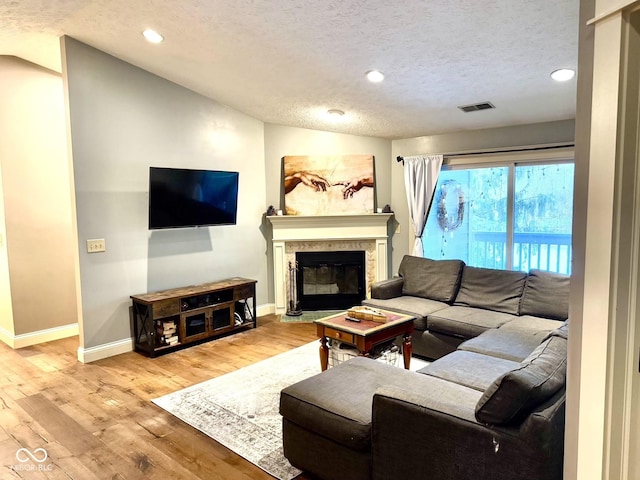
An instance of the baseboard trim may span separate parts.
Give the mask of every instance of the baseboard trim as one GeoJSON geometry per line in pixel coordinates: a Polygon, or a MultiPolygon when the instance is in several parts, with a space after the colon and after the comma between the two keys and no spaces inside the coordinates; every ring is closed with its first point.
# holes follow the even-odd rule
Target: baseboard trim
{"type": "MultiPolygon", "coordinates": [[[[93,347],[85,348],[79,347],[77,352],[78,360],[83,363],[89,363],[113,356],[129,352],[134,350],[134,343],[132,337],[93,347]]],[[[257,305],[257,313],[258,317],[265,315],[271,314],[275,312],[275,304],[257,305]]],[[[0,330],[0,336],[2,333],[0,330]]]]}
{"type": "Polygon", "coordinates": [[[12,348],[17,349],[70,337],[79,335],[79,328],[77,323],[67,325],[21,334],[15,335],[3,328],[0,328],[0,339],[12,348]]]}
{"type": "Polygon", "coordinates": [[[89,363],[106,358],[117,355],[133,351],[134,344],[132,337],[97,346],[87,348],[79,347],[77,352],[78,360],[82,363],[89,363]]]}
{"type": "Polygon", "coordinates": [[[257,308],[257,316],[259,317],[261,316],[275,313],[275,303],[271,303],[273,304],[269,304],[259,305],[257,308]]]}
{"type": "Polygon", "coordinates": [[[0,341],[1,341],[6,344],[12,348],[13,348],[14,337],[13,333],[9,332],[9,331],[2,327],[0,327],[0,341]]]}

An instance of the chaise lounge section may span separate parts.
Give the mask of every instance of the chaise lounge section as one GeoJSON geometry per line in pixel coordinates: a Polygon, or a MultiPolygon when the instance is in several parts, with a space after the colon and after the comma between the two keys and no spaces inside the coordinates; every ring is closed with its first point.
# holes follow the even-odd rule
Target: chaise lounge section
{"type": "MultiPolygon", "coordinates": [[[[421,337],[430,327],[448,329],[437,333],[452,338],[453,349],[417,372],[407,371],[365,358],[359,357],[284,389],[281,393],[284,453],[293,465],[324,480],[353,479],[387,479],[391,478],[440,480],[469,478],[494,479],[560,480],[562,476],[566,367],[567,321],[555,319],[568,309],[568,278],[536,272],[511,277],[522,286],[504,285],[506,292],[493,291],[492,298],[509,303],[519,287],[518,306],[514,313],[492,310],[487,317],[482,317],[481,299],[469,289],[470,284],[486,287],[479,279],[494,272],[472,272],[464,289],[465,275],[462,271],[457,284],[448,284],[455,294],[440,287],[454,276],[454,263],[432,265],[430,276],[425,274],[420,282],[440,288],[436,293],[424,291],[427,297],[411,296],[403,306],[419,304],[431,311],[416,319],[423,327],[421,337]],[[527,291],[527,285],[540,295],[553,286],[552,298],[561,304],[535,307],[550,318],[530,314],[539,298],[527,291]],[[560,298],[554,281],[566,287],[567,298],[560,298]],[[447,271],[442,282],[434,281],[432,274],[447,271]],[[458,307],[453,315],[436,312],[458,307]],[[465,297],[469,300],[469,305],[460,304],[465,297]],[[463,315],[464,308],[475,309],[463,315]]],[[[435,350],[428,350],[431,359],[435,350]]],[[[383,306],[389,310],[391,301],[383,306]]]]}

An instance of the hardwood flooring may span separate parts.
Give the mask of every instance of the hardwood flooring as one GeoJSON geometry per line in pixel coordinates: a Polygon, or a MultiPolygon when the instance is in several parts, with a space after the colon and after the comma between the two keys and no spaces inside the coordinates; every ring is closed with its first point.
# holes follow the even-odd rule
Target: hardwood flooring
{"type": "MultiPolygon", "coordinates": [[[[89,364],[77,362],[78,337],[13,350],[0,342],[0,461],[0,479],[54,479],[103,480],[138,479],[269,480],[273,477],[203,434],[152,404],[151,399],[240,368],[307,343],[316,338],[314,324],[281,323],[276,315],[258,318],[258,328],[151,359],[134,352],[116,356],[89,364]],[[45,450],[49,457],[41,463],[30,460],[21,464],[16,457],[19,448],[26,448],[41,459],[45,450]]],[[[296,480],[311,480],[303,474],[296,480]]]]}

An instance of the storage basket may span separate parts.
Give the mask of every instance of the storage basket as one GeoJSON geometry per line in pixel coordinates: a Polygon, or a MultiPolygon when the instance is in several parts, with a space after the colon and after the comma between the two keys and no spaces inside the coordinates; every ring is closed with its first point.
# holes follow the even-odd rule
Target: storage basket
{"type": "MultiPolygon", "coordinates": [[[[331,340],[329,350],[328,366],[331,367],[360,355],[357,349],[351,345],[334,340],[331,340]]],[[[371,358],[388,364],[394,366],[398,366],[400,348],[391,342],[378,346],[374,347],[371,358]]]]}

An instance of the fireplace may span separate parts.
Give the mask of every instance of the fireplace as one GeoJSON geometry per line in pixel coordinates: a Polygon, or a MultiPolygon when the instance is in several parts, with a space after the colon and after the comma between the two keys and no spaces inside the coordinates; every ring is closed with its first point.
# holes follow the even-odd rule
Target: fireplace
{"type": "MultiPolygon", "coordinates": [[[[274,276],[273,281],[275,314],[285,314],[290,304],[289,294],[291,286],[289,275],[289,267],[297,261],[296,254],[303,252],[328,252],[365,251],[365,283],[363,295],[367,296],[373,283],[388,278],[388,220],[394,214],[386,213],[376,214],[307,216],[285,215],[267,217],[272,225],[273,259],[274,276]]],[[[348,307],[358,304],[355,300],[348,307]]]]}
{"type": "Polygon", "coordinates": [[[324,251],[322,252],[299,252],[295,254],[297,266],[296,282],[297,286],[297,297],[301,310],[315,310],[346,309],[359,304],[365,297],[366,291],[365,268],[365,251],[324,251]]]}

